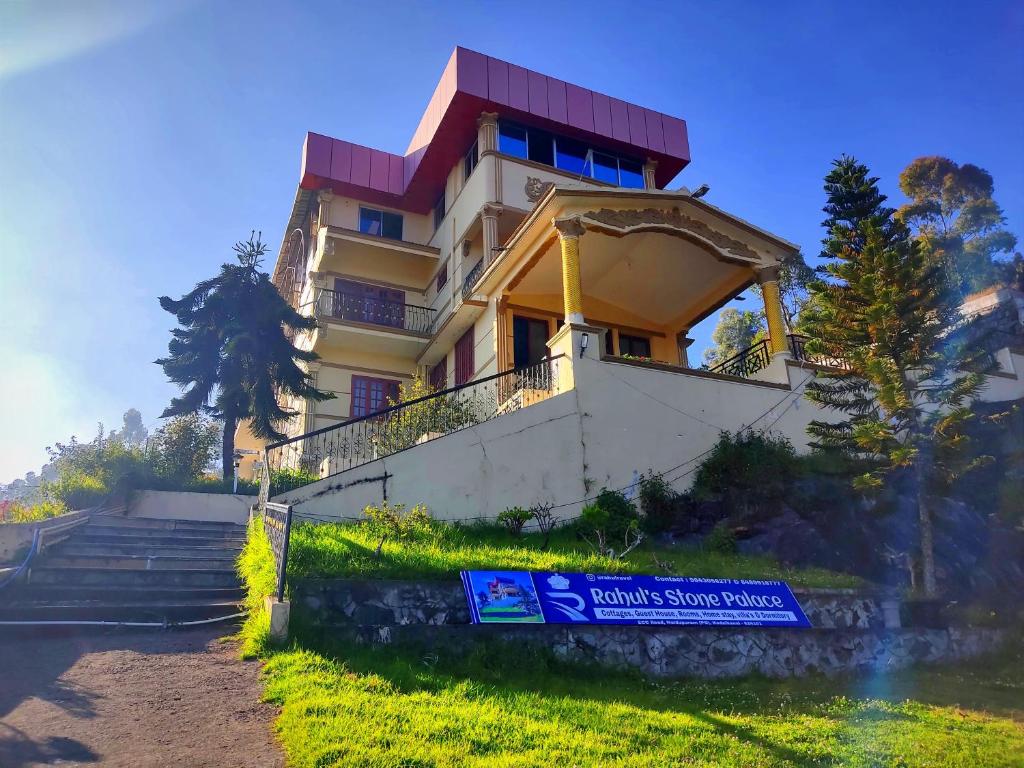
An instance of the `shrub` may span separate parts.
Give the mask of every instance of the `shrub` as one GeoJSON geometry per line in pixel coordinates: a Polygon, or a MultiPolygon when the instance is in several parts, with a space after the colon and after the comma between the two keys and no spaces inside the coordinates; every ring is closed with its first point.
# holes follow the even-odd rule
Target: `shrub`
{"type": "Polygon", "coordinates": [[[266,596],[274,594],[277,584],[276,566],[269,539],[266,535],[262,519],[254,519],[249,526],[246,542],[236,564],[236,569],[246,589],[245,606],[248,615],[240,632],[243,659],[262,655],[269,642],[269,616],[266,610],[264,600],[266,596]]]}
{"type": "Polygon", "coordinates": [[[635,506],[620,492],[603,489],[594,502],[584,507],[578,525],[579,534],[600,554],[611,557],[623,557],[643,540],[643,536],[639,528],[639,518],[635,506]],[[616,550],[619,541],[623,542],[621,550],[616,550]]]}
{"type": "Polygon", "coordinates": [[[408,384],[400,383],[398,401],[390,400],[388,406],[405,405],[405,407],[382,416],[375,428],[374,444],[379,455],[386,456],[413,446],[425,435],[446,434],[478,423],[482,420],[476,412],[489,407],[490,401],[477,402],[474,397],[463,392],[436,397],[406,405],[433,394],[435,390],[422,377],[417,377],[408,384]]]}
{"type": "Polygon", "coordinates": [[[735,554],[737,550],[737,544],[735,535],[731,528],[726,525],[724,521],[720,521],[707,536],[704,541],[705,548],[709,551],[721,554],[735,554]]]}
{"type": "Polygon", "coordinates": [[[404,504],[391,505],[385,501],[380,506],[368,505],[364,510],[368,526],[379,539],[374,556],[379,557],[383,545],[387,539],[402,541],[414,539],[430,531],[432,521],[425,505],[416,505],[406,513],[404,504]]]}
{"type": "Polygon", "coordinates": [[[58,501],[49,501],[45,500],[31,505],[27,505],[19,501],[5,502],[3,508],[0,512],[0,522],[22,523],[39,521],[67,513],[68,509],[64,504],[58,501]]]}
{"type": "Polygon", "coordinates": [[[533,512],[519,507],[513,507],[505,510],[498,515],[496,519],[498,523],[502,525],[514,536],[520,536],[526,523],[534,517],[533,512]]]}
{"type": "Polygon", "coordinates": [[[270,495],[272,496],[321,480],[319,473],[311,470],[298,468],[284,468],[272,471],[270,477],[270,495]]]}
{"type": "Polygon", "coordinates": [[[653,474],[641,476],[639,491],[640,506],[643,512],[641,526],[646,533],[653,534],[661,533],[670,529],[675,521],[677,509],[678,497],[671,487],[661,476],[653,474]]]}
{"type": "Polygon", "coordinates": [[[186,414],[172,418],[156,432],[150,441],[147,452],[147,458],[154,472],[162,478],[184,484],[200,479],[214,459],[221,439],[219,426],[211,420],[199,414],[186,414]]]}
{"type": "Polygon", "coordinates": [[[697,471],[692,491],[696,499],[722,498],[732,510],[745,510],[760,503],[778,501],[791,486],[798,472],[798,459],[792,445],[787,439],[760,432],[747,430],[734,433],[722,432],[718,441],[697,471]]]}
{"type": "Polygon", "coordinates": [[[80,510],[95,506],[102,502],[108,492],[108,487],[96,476],[87,474],[81,470],[71,469],[60,473],[56,481],[44,483],[41,490],[45,501],[49,503],[62,506],[74,510],[80,510]]]}

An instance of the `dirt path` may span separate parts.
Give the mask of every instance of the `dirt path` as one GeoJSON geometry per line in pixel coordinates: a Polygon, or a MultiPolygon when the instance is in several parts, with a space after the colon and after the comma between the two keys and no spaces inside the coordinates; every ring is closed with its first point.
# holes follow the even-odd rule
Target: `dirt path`
{"type": "Polygon", "coordinates": [[[0,638],[0,766],[7,768],[42,765],[78,766],[211,766],[231,768],[279,768],[284,761],[270,731],[275,709],[261,702],[257,662],[240,662],[235,644],[219,642],[226,628],[208,628],[184,632],[120,633],[37,638],[0,638]]]}

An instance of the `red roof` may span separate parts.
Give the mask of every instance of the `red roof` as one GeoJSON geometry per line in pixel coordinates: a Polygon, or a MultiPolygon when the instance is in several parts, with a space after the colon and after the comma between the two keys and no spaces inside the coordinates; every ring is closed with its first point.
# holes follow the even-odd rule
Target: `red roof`
{"type": "Polygon", "coordinates": [[[450,169],[472,144],[480,112],[488,111],[577,138],[629,155],[657,160],[656,184],[662,188],[690,162],[686,121],[582,88],[461,47],[454,51],[403,157],[314,133],[307,134],[303,149],[300,188],[316,190],[330,187],[334,192],[406,210],[428,212],[440,194],[450,169]]]}

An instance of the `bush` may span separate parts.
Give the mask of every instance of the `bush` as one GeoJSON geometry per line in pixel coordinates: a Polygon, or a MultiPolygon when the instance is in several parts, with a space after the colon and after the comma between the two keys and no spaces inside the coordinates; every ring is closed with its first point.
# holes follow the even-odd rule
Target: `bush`
{"type": "Polygon", "coordinates": [[[798,473],[799,462],[792,444],[784,438],[748,430],[735,433],[722,432],[718,441],[697,471],[692,490],[694,497],[700,500],[722,498],[730,511],[745,511],[760,504],[780,500],[790,488],[798,473]]]}
{"type": "Polygon", "coordinates": [[[378,558],[384,543],[388,539],[403,541],[417,538],[431,531],[432,520],[425,505],[416,505],[406,513],[404,504],[391,505],[385,501],[380,506],[368,505],[364,510],[364,514],[367,518],[367,525],[379,540],[375,553],[378,558]]]}
{"type": "Polygon", "coordinates": [[[321,479],[318,472],[299,468],[285,468],[270,471],[270,495],[273,496],[317,481],[321,479]]]}
{"type": "Polygon", "coordinates": [[[0,508],[0,522],[23,523],[39,521],[67,513],[68,509],[64,504],[58,501],[49,501],[45,500],[31,505],[27,505],[19,501],[4,502],[0,508]]]}
{"type": "Polygon", "coordinates": [[[603,489],[596,500],[583,508],[577,529],[582,537],[601,554],[611,557],[622,557],[638,545],[642,539],[639,527],[639,516],[634,505],[620,492],[603,489]]]}
{"type": "Polygon", "coordinates": [[[446,434],[483,421],[476,411],[491,407],[490,401],[477,402],[473,396],[465,393],[455,393],[424,400],[410,405],[406,404],[432,394],[435,390],[420,376],[408,384],[400,384],[398,401],[390,400],[388,406],[406,405],[405,407],[382,416],[375,428],[374,444],[378,455],[386,456],[413,446],[425,435],[446,434]]]}
{"type": "Polygon", "coordinates": [[[640,505],[643,513],[641,525],[644,531],[650,534],[658,534],[669,530],[675,522],[678,504],[678,496],[667,482],[660,475],[651,474],[641,477],[639,492],[640,505]]]}
{"type": "Polygon", "coordinates": [[[498,523],[502,525],[514,536],[520,536],[526,523],[534,517],[533,512],[519,507],[514,507],[505,510],[498,515],[496,519],[498,523]]]}
{"type": "Polygon", "coordinates": [[[721,554],[735,554],[737,550],[737,544],[735,535],[730,527],[728,527],[724,521],[720,521],[707,536],[704,541],[704,547],[709,551],[721,554]]]}
{"type": "Polygon", "coordinates": [[[69,471],[62,471],[56,481],[44,483],[41,490],[46,503],[57,505],[73,510],[80,510],[95,506],[102,502],[108,493],[108,488],[98,477],[86,474],[77,468],[69,471]]]}

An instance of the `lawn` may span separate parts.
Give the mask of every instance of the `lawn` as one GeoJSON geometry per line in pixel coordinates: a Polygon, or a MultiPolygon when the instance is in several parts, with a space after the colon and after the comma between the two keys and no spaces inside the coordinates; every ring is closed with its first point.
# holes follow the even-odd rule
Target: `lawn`
{"type": "Polygon", "coordinates": [[[1024,662],[1019,651],[982,663],[951,668],[927,668],[864,679],[841,679],[649,682],[630,674],[565,665],[512,647],[489,648],[467,658],[441,659],[410,650],[335,646],[328,650],[292,649],[270,654],[265,669],[267,699],[283,707],[276,728],[292,766],[466,766],[470,768],[600,766],[964,766],[1024,766],[1024,662]]]}
{"type": "Polygon", "coordinates": [[[378,558],[374,553],[380,540],[366,524],[300,524],[292,529],[288,569],[289,577],[330,577],[407,579],[457,579],[461,570],[521,570],[608,573],[640,573],[691,576],[785,580],[794,586],[823,587],[856,587],[862,583],[854,576],[815,568],[786,569],[769,557],[720,553],[701,549],[644,544],[621,561],[598,555],[569,528],[556,529],[545,552],[540,533],[528,533],[516,538],[500,526],[458,526],[435,522],[410,541],[386,540],[378,558]]]}

